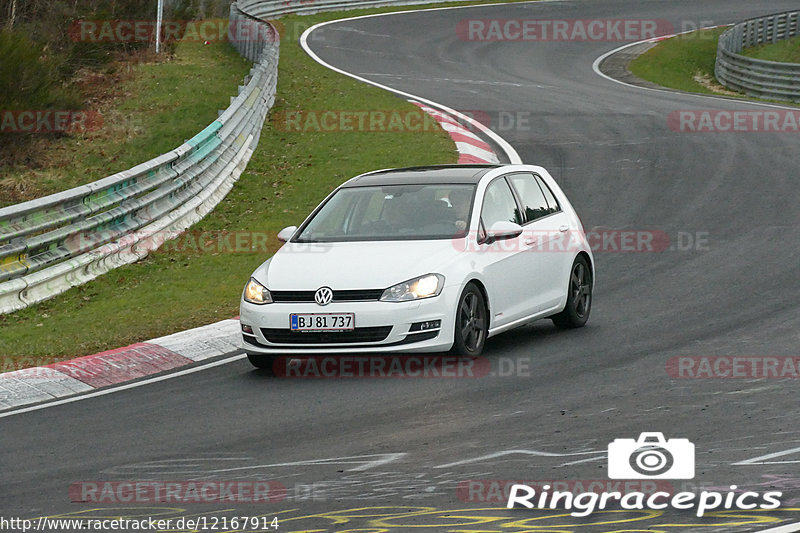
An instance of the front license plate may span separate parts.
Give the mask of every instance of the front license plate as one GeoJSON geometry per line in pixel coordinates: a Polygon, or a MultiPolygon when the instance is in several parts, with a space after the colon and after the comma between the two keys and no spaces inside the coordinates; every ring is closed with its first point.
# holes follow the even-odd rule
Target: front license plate
{"type": "Polygon", "coordinates": [[[355,329],[355,318],[354,313],[315,313],[311,314],[290,314],[290,329],[293,331],[347,331],[355,329]]]}

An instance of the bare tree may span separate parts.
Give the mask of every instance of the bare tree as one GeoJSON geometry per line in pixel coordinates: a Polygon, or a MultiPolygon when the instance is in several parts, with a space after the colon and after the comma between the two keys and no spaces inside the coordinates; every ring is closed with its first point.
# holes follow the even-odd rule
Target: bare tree
{"type": "Polygon", "coordinates": [[[15,21],[16,15],[16,8],[17,0],[11,0],[9,8],[9,15],[8,19],[7,24],[8,29],[13,29],[15,21]]]}

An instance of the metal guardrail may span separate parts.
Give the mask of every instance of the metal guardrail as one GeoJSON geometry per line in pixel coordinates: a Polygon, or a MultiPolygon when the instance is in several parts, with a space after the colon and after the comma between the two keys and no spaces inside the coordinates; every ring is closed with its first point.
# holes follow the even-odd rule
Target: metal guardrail
{"type": "Polygon", "coordinates": [[[736,24],[721,35],[718,42],[715,70],[715,77],[725,86],[752,96],[779,100],[800,101],[800,64],[769,61],[748,57],[740,54],[743,48],[770,43],[800,35],[800,10],[756,18],[736,24]]]}
{"type": "Polygon", "coordinates": [[[323,11],[385,6],[438,3],[444,0],[241,0],[230,7],[229,40],[241,55],[256,63],[238,94],[216,121],[178,148],[137,166],[92,183],[31,201],[0,209],[0,314],[11,312],[49,298],[92,279],[114,268],[137,261],[202,218],[227,194],[246,166],[258,142],[265,118],[275,99],[280,39],[276,28],[263,20],[291,13],[307,14],[323,11]]]}
{"type": "Polygon", "coordinates": [[[141,259],[169,238],[173,238],[202,218],[227,194],[246,166],[258,142],[266,114],[273,104],[276,90],[279,41],[275,29],[269,24],[254,20],[232,7],[231,26],[246,27],[247,39],[231,40],[243,56],[256,62],[228,108],[205,129],[177,148],[140,165],[94,182],[45,197],[0,209],[0,313],[7,313],[51,297],[117,267],[141,259]]]}
{"type": "Polygon", "coordinates": [[[411,5],[441,3],[454,0],[239,0],[238,5],[242,11],[253,17],[265,19],[292,13],[297,14],[311,14],[326,11],[344,10],[377,7],[411,5]]]}

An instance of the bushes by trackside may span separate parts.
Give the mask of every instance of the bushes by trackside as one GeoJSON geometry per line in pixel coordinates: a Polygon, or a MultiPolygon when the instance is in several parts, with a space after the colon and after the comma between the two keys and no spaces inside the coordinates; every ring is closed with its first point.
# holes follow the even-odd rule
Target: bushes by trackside
{"type": "MultiPolygon", "coordinates": [[[[82,39],[75,35],[74,27],[82,21],[155,21],[158,0],[0,0],[0,110],[76,109],[80,107],[80,97],[72,82],[83,68],[98,69],[116,58],[153,47],[153,39],[82,39]]],[[[165,0],[164,19],[190,20],[200,17],[225,16],[231,0],[165,0]]],[[[168,54],[174,49],[175,41],[165,43],[164,50],[168,54]]]]}

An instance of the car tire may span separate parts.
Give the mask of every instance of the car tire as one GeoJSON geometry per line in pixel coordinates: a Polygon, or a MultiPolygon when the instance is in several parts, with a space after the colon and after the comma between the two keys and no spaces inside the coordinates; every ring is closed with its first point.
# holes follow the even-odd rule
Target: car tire
{"type": "Polygon", "coordinates": [[[470,356],[477,356],[482,353],[488,333],[488,314],[484,297],[482,292],[473,282],[466,286],[459,299],[456,311],[454,342],[452,352],[457,355],[470,356]]]}
{"type": "Polygon", "coordinates": [[[591,310],[593,281],[592,271],[586,258],[582,254],[575,259],[570,270],[567,301],[564,310],[551,317],[554,324],[560,329],[569,329],[581,327],[586,324],[591,310]]]}
{"type": "Polygon", "coordinates": [[[271,374],[273,374],[273,366],[276,359],[276,356],[257,354],[247,354],[248,361],[255,367],[267,371],[271,374]]]}

